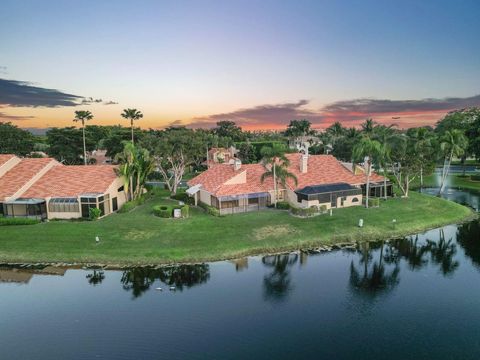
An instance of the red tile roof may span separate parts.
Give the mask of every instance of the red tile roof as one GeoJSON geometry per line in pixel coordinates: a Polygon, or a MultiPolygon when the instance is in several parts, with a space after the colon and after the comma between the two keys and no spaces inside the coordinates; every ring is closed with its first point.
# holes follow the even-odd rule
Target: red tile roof
{"type": "Polygon", "coordinates": [[[28,198],[65,197],[75,197],[82,194],[91,193],[105,193],[109,187],[117,177],[114,166],[108,165],[93,165],[85,166],[61,166],[53,167],[29,188],[22,196],[28,198]]]}
{"type": "Polygon", "coordinates": [[[53,162],[59,165],[54,159],[48,158],[27,158],[22,160],[2,176],[0,178],[0,201],[3,201],[5,198],[13,195],[25,185],[39,172],[50,163],[53,162]]]}
{"type": "MultiPolygon", "coordinates": [[[[262,184],[261,177],[265,170],[263,164],[254,164],[242,165],[240,170],[235,171],[232,165],[224,164],[217,164],[212,167],[188,182],[190,186],[201,184],[203,189],[216,196],[223,196],[245,194],[270,191],[273,191],[273,179],[267,178],[262,184]],[[246,171],[246,182],[241,184],[229,185],[223,185],[226,181],[243,172],[246,171]]],[[[294,182],[290,180],[288,184],[291,189],[300,189],[306,186],[318,185],[343,182],[353,185],[360,185],[365,183],[365,175],[362,174],[356,175],[347,169],[334,157],[330,155],[310,155],[308,159],[307,173],[300,172],[300,162],[302,154],[295,153],[286,155],[290,162],[288,170],[296,176],[299,183],[295,186],[294,182]]],[[[383,177],[373,173],[371,176],[371,182],[378,182],[383,181],[383,177]]]]}
{"type": "Polygon", "coordinates": [[[15,155],[9,154],[0,154],[0,167],[10,160],[11,159],[15,157],[15,155]]]}

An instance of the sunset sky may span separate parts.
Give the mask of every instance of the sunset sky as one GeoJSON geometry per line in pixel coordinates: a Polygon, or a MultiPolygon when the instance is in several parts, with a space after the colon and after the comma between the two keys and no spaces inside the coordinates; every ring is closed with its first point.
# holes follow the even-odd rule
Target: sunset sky
{"type": "Polygon", "coordinates": [[[234,120],[245,129],[283,129],[291,119],[307,118],[318,128],[324,128],[337,119],[347,126],[354,126],[368,117],[380,122],[397,124],[401,128],[435,123],[449,110],[470,106],[480,106],[480,1],[405,0],[399,1],[253,0],[143,1],[35,1],[1,0],[0,12],[0,121],[10,121],[24,128],[43,128],[72,125],[74,110],[90,110],[95,116],[91,124],[127,124],[120,116],[122,109],[133,106],[145,114],[139,126],[158,128],[173,125],[210,127],[220,120],[234,120]]]}

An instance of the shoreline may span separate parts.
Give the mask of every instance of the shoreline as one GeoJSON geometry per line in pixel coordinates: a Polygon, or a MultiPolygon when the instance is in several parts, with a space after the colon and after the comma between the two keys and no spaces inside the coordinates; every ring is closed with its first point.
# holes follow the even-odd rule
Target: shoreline
{"type": "Polygon", "coordinates": [[[360,244],[367,242],[374,242],[387,241],[404,237],[412,236],[418,233],[423,233],[451,225],[461,225],[478,219],[480,215],[472,209],[467,207],[470,211],[469,215],[458,221],[445,223],[440,223],[420,229],[414,229],[407,231],[387,233],[386,235],[373,238],[362,238],[358,240],[349,241],[349,236],[338,236],[338,241],[326,243],[321,241],[315,242],[311,242],[309,246],[292,246],[280,247],[273,249],[256,249],[238,252],[230,256],[220,257],[206,257],[202,259],[186,259],[181,261],[135,262],[111,261],[113,262],[105,261],[98,262],[92,261],[75,261],[71,262],[63,261],[38,261],[24,262],[13,259],[9,260],[0,257],[0,267],[9,267],[30,269],[34,271],[36,267],[51,267],[68,269],[101,270],[124,270],[134,268],[147,268],[164,267],[186,265],[192,265],[237,260],[245,257],[268,256],[272,256],[290,253],[303,252],[313,255],[328,252],[342,250],[352,250],[360,244]]]}

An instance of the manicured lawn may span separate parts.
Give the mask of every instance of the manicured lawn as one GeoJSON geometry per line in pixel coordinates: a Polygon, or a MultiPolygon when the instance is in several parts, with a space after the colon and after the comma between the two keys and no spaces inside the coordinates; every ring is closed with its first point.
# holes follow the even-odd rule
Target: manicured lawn
{"type": "MultiPolygon", "coordinates": [[[[464,177],[460,175],[456,174],[449,174],[447,180],[447,185],[454,188],[463,189],[475,190],[480,191],[480,181],[473,181],[468,177],[464,177]]],[[[424,177],[424,187],[440,187],[439,175],[433,174],[428,176],[424,177]]],[[[417,178],[412,184],[412,188],[420,188],[420,182],[417,178]]]]}
{"type": "Polygon", "coordinates": [[[71,262],[117,264],[144,264],[214,260],[239,257],[244,255],[296,249],[343,242],[381,239],[409,234],[446,224],[458,222],[474,214],[469,209],[458,204],[427,195],[412,193],[409,199],[393,199],[382,203],[380,208],[366,209],[359,207],[335,210],[332,217],[325,215],[307,219],[294,218],[284,211],[270,210],[217,218],[206,214],[200,209],[191,209],[191,217],[187,219],[163,219],[151,215],[152,206],[170,201],[158,197],[154,198],[127,214],[115,214],[95,222],[54,222],[22,226],[6,226],[0,228],[0,260],[14,262],[71,262]],[[359,218],[364,218],[364,228],[357,228],[359,218]],[[95,236],[100,236],[100,244],[95,244],[95,236]],[[392,224],[394,217],[398,221],[394,230],[392,224]]]}

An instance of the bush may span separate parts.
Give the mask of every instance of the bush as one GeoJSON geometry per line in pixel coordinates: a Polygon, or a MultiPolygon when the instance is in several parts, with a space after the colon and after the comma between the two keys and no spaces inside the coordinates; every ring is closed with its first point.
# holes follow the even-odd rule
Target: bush
{"type": "Polygon", "coordinates": [[[0,226],[19,225],[31,225],[40,223],[41,221],[37,219],[25,218],[4,217],[0,216],[0,226]]]}
{"type": "Polygon", "coordinates": [[[292,207],[291,206],[288,202],[282,201],[283,202],[278,202],[277,205],[277,209],[284,210],[288,210],[292,207]]]}
{"type": "Polygon", "coordinates": [[[98,208],[89,208],[89,219],[92,220],[97,220],[101,215],[101,210],[98,208]]]}
{"type": "Polygon", "coordinates": [[[472,181],[480,181],[480,175],[471,175],[471,177],[470,177],[472,181]]]}
{"type": "Polygon", "coordinates": [[[319,208],[320,212],[323,213],[327,212],[327,206],[325,205],[321,205],[319,208]]]}
{"type": "Polygon", "coordinates": [[[309,208],[302,208],[292,207],[291,210],[292,214],[303,217],[307,217],[312,216],[318,213],[319,213],[318,208],[315,206],[313,206],[309,208]]]}
{"type": "MultiPolygon", "coordinates": [[[[380,205],[380,198],[369,198],[368,201],[368,206],[371,207],[379,207],[380,205]]],[[[366,201],[365,199],[364,202],[366,201]]]]}
{"type": "Polygon", "coordinates": [[[189,205],[185,205],[181,207],[181,211],[183,219],[184,218],[188,218],[189,216],[189,207],[190,209],[189,205]]]}
{"type": "Polygon", "coordinates": [[[209,214],[213,216],[216,216],[219,217],[224,215],[221,215],[219,210],[216,208],[205,204],[201,202],[200,201],[199,206],[202,208],[209,214]]]}
{"type": "Polygon", "coordinates": [[[194,203],[194,199],[191,197],[185,192],[179,192],[179,193],[169,196],[173,199],[184,202],[186,204],[190,204],[190,205],[194,203]]]}
{"type": "Polygon", "coordinates": [[[173,209],[171,206],[163,205],[158,205],[153,207],[153,211],[154,215],[164,218],[171,218],[173,215],[173,209]]]}

